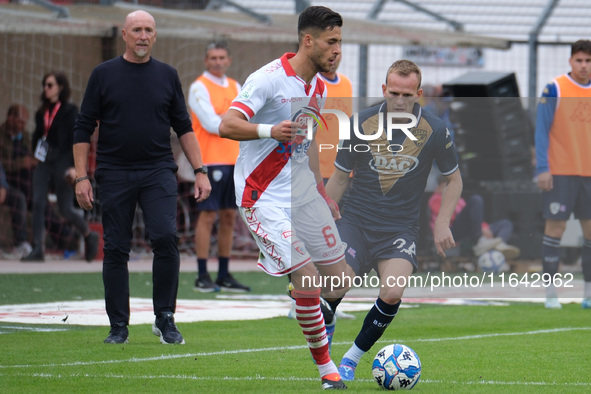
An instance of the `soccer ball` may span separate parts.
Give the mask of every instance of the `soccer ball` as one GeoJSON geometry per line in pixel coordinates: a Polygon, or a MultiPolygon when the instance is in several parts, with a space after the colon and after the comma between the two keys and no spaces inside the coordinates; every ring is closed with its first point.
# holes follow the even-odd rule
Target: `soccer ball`
{"type": "Polygon", "coordinates": [[[410,348],[401,344],[392,344],[384,347],[378,352],[374,359],[372,366],[372,373],[379,386],[384,389],[391,390],[405,389],[408,390],[414,387],[420,378],[421,372],[421,363],[416,353],[410,348]]]}
{"type": "Polygon", "coordinates": [[[497,250],[490,250],[481,255],[478,259],[478,265],[480,269],[484,272],[491,272],[496,273],[508,270],[508,266],[505,259],[503,253],[497,250]]]}

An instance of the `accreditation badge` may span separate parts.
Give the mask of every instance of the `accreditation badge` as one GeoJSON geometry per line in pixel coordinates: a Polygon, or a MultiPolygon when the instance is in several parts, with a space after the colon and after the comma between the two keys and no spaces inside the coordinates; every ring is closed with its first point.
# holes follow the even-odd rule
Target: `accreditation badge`
{"type": "Polygon", "coordinates": [[[49,149],[49,144],[44,137],[43,139],[38,140],[34,155],[35,158],[42,162],[45,162],[49,149]]]}

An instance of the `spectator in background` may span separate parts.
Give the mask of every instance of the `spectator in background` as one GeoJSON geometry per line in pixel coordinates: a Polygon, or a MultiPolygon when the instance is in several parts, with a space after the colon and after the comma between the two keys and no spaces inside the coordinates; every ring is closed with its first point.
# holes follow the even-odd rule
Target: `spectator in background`
{"type": "Polygon", "coordinates": [[[75,121],[78,110],[76,106],[68,101],[71,93],[68,80],[64,74],[59,72],[50,72],[43,77],[42,84],[41,105],[35,116],[36,127],[32,140],[32,148],[34,152],[34,156],[39,162],[33,173],[33,250],[27,256],[23,257],[22,261],[44,261],[45,233],[45,212],[48,194],[51,186],[56,195],[60,213],[64,218],[78,229],[85,239],[85,259],[89,262],[93,260],[98,251],[99,234],[91,231],[85,219],[74,210],[74,191],[72,186],[74,178],[74,163],[72,149],[75,121]]]}
{"type": "Polygon", "coordinates": [[[25,197],[21,191],[10,185],[7,181],[5,172],[1,163],[0,164],[0,206],[4,206],[8,207],[10,211],[14,242],[19,257],[25,256],[31,252],[32,248],[28,241],[26,200],[25,197]]]}
{"type": "Polygon", "coordinates": [[[226,42],[218,41],[207,45],[204,62],[206,70],[195,81],[190,87],[188,98],[193,128],[202,150],[202,157],[212,189],[212,195],[197,205],[199,212],[195,234],[195,251],[197,256],[198,276],[195,281],[195,290],[203,292],[216,291],[220,289],[237,292],[248,292],[250,288],[237,281],[229,272],[229,262],[232,248],[237,206],[235,202],[234,176],[234,168],[239,151],[239,142],[219,137],[219,126],[222,118],[240,91],[240,84],[225,74],[231,63],[229,48],[226,42]],[[219,213],[219,225],[217,232],[218,259],[219,263],[217,279],[213,282],[207,270],[207,260],[209,256],[212,232],[219,213]]]}
{"type": "MultiPolygon", "coordinates": [[[[538,187],[542,190],[543,200],[543,216],[546,221],[542,246],[542,262],[544,274],[548,274],[553,278],[558,272],[561,239],[566,229],[566,223],[572,212],[580,222],[584,238],[582,253],[582,264],[584,281],[583,308],[587,309],[591,308],[591,159],[590,151],[591,143],[591,123],[589,119],[589,109],[591,105],[591,40],[580,40],[571,45],[571,56],[569,60],[571,71],[556,78],[546,85],[537,108],[535,137],[536,155],[536,174],[538,187]]],[[[546,282],[546,308],[561,309],[553,279],[546,282]]]]}
{"type": "MultiPolygon", "coordinates": [[[[29,118],[28,110],[22,104],[13,104],[8,109],[7,118],[4,124],[0,125],[0,161],[5,170],[8,184],[15,189],[21,191],[25,198],[27,211],[32,210],[32,174],[37,162],[31,152],[31,139],[30,134],[25,128],[29,118]]],[[[45,219],[48,233],[56,246],[66,249],[72,248],[76,242],[71,225],[58,215],[53,204],[46,204],[45,219]]],[[[32,252],[24,247],[25,256],[32,252]]]]}
{"type": "MultiPolygon", "coordinates": [[[[503,219],[489,224],[484,221],[484,203],[481,195],[474,195],[469,198],[467,202],[462,198],[460,198],[451,219],[451,231],[456,242],[467,241],[473,245],[473,251],[476,256],[479,256],[490,250],[495,249],[501,251],[507,260],[511,260],[515,259],[520,255],[520,249],[507,243],[513,233],[513,224],[509,219],[503,219]]],[[[430,225],[432,231],[434,230],[435,222],[440,210],[443,190],[445,183],[445,179],[440,177],[439,185],[428,201],[428,204],[431,216],[430,225]]]]}
{"type": "Polygon", "coordinates": [[[26,199],[28,207],[32,194],[31,189],[32,173],[36,163],[31,153],[31,142],[30,134],[24,129],[29,120],[29,112],[22,104],[12,104],[8,110],[6,120],[0,127],[0,161],[6,173],[6,178],[8,183],[22,192],[26,199]]]}

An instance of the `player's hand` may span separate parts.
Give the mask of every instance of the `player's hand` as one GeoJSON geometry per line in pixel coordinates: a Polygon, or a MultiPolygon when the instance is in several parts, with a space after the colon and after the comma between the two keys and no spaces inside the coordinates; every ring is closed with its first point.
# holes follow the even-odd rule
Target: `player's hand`
{"type": "Polygon", "coordinates": [[[333,215],[334,220],[338,220],[341,219],[340,210],[337,203],[328,195],[325,189],[323,182],[319,182],[317,185],[317,189],[320,194],[325,200],[331,211],[332,217],[333,215]]]}
{"type": "Polygon", "coordinates": [[[207,175],[205,174],[199,173],[196,175],[194,187],[195,193],[194,197],[197,203],[201,202],[208,198],[211,192],[212,188],[207,175]]]}
{"type": "Polygon", "coordinates": [[[329,197],[328,196],[324,199],[329,207],[334,220],[338,220],[341,219],[340,210],[338,204],[333,200],[329,197]]]}
{"type": "Polygon", "coordinates": [[[298,128],[298,124],[289,120],[285,120],[280,123],[272,127],[271,132],[271,137],[276,140],[280,142],[288,142],[292,140],[295,136],[298,128]]]}
{"type": "Polygon", "coordinates": [[[444,258],[446,258],[445,251],[452,248],[456,246],[451,230],[448,225],[444,224],[438,224],[436,221],[433,233],[434,237],[434,243],[437,250],[437,254],[444,258]]]}
{"type": "Polygon", "coordinates": [[[77,201],[81,208],[85,210],[91,210],[93,206],[94,199],[93,194],[93,189],[90,180],[87,179],[82,181],[75,184],[75,192],[77,201]]]}
{"type": "Polygon", "coordinates": [[[549,191],[553,189],[553,178],[551,173],[549,172],[543,172],[538,175],[537,180],[538,187],[543,191],[549,191]]]}

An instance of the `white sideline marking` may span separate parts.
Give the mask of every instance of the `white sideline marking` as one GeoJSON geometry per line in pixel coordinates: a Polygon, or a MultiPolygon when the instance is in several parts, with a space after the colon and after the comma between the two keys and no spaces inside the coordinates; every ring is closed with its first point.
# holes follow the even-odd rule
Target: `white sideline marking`
{"type": "MultiPolygon", "coordinates": [[[[233,297],[222,295],[215,299],[178,299],[175,315],[175,323],[185,323],[203,321],[247,320],[255,320],[286,316],[291,306],[291,299],[285,295],[259,295],[255,296],[243,295],[233,297]]],[[[110,326],[105,309],[105,300],[64,301],[43,303],[0,305],[0,323],[77,325],[110,326]]],[[[146,298],[137,298],[131,297],[130,302],[131,312],[130,325],[145,324],[150,324],[154,321],[153,306],[153,300],[146,298]]],[[[408,298],[402,306],[408,308],[424,303],[446,305],[508,305],[508,304],[489,300],[445,299],[426,299],[408,298]]],[[[345,300],[339,305],[339,310],[345,312],[368,311],[373,305],[375,298],[364,297],[345,300]]]]}
{"type": "MultiPolygon", "coordinates": [[[[177,306],[175,314],[175,323],[185,323],[203,321],[255,320],[286,316],[291,306],[291,299],[286,296],[274,296],[274,300],[239,300],[195,299],[191,300],[181,299],[177,300],[177,306]]],[[[46,324],[75,325],[110,326],[105,309],[105,300],[100,300],[66,301],[29,304],[0,305],[0,323],[46,324]]],[[[147,298],[132,298],[130,300],[131,313],[130,320],[130,325],[145,324],[150,324],[154,322],[153,301],[147,298]]],[[[340,310],[351,312],[369,310],[374,303],[344,301],[340,310]]]]}
{"type": "Polygon", "coordinates": [[[42,332],[56,332],[69,331],[72,329],[70,328],[42,328],[38,327],[16,326],[7,326],[1,325],[0,330],[14,330],[12,331],[0,331],[0,334],[8,333],[12,333],[15,331],[21,331],[42,332]]]}
{"type": "MultiPolygon", "coordinates": [[[[4,365],[0,365],[0,369],[15,368],[62,367],[73,366],[81,366],[122,363],[135,362],[144,362],[186,358],[214,356],[234,354],[264,352],[269,351],[276,351],[300,349],[307,349],[308,345],[294,345],[296,346],[242,349],[226,351],[208,352],[182,354],[168,355],[163,355],[154,357],[140,358],[132,358],[123,360],[81,361],[69,363],[53,364],[42,364],[4,365]]],[[[574,331],[584,331],[591,330],[591,327],[567,327],[561,328],[509,333],[497,333],[468,336],[440,338],[427,338],[410,340],[392,339],[379,341],[376,343],[392,343],[396,341],[411,343],[416,342],[432,342],[461,340],[478,339],[502,336],[534,335],[541,334],[574,331]]],[[[351,342],[334,342],[333,345],[347,345],[351,342]]]]}
{"type": "MultiPolygon", "coordinates": [[[[407,342],[436,342],[445,341],[464,340],[485,338],[494,337],[510,336],[523,335],[532,335],[539,334],[560,332],[571,331],[578,331],[591,330],[591,327],[571,327],[567,328],[560,328],[539,330],[523,332],[505,333],[498,333],[475,335],[465,336],[459,337],[437,338],[429,338],[413,340],[407,342]]],[[[390,343],[393,341],[389,340],[388,343],[390,343]]],[[[380,342],[385,342],[383,341],[377,341],[380,342]]]]}
{"type": "MultiPolygon", "coordinates": [[[[259,375],[240,377],[232,377],[228,376],[222,377],[206,377],[186,375],[138,375],[140,376],[107,374],[103,375],[93,374],[72,374],[68,375],[62,374],[35,373],[27,374],[20,373],[16,376],[30,377],[53,378],[68,379],[74,377],[128,379],[153,379],[198,380],[213,380],[218,381],[222,380],[229,381],[258,381],[262,380],[275,381],[312,381],[317,382],[319,378],[289,377],[267,377],[259,375]]],[[[445,383],[450,384],[477,385],[495,385],[518,386],[539,386],[562,387],[591,387],[591,383],[585,382],[567,382],[563,383],[549,382],[494,381],[490,380],[476,381],[449,381],[426,379],[421,379],[418,383],[425,384],[438,384],[445,383]]],[[[357,382],[373,382],[373,379],[356,379],[357,382]]],[[[1,373],[0,376],[8,376],[1,373]]]]}

